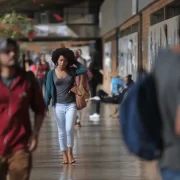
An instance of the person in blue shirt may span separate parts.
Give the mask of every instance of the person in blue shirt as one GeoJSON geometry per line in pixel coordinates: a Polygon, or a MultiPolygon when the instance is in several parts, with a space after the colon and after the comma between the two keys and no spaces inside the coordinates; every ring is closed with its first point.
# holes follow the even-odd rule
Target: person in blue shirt
{"type": "Polygon", "coordinates": [[[75,94],[71,90],[75,83],[75,77],[86,73],[87,69],[83,65],[76,61],[73,51],[67,48],[59,48],[54,51],[52,55],[52,60],[55,65],[55,69],[48,72],[47,79],[45,96],[45,100],[47,109],[52,99],[52,105],[53,107],[58,129],[59,137],[60,148],[62,152],[63,156],[63,164],[76,163],[73,155],[74,135],[74,126],[76,118],[77,111],[75,94]]]}
{"type": "MultiPolygon", "coordinates": [[[[100,115],[100,109],[101,103],[113,104],[117,104],[119,107],[119,104],[121,104],[125,95],[128,91],[132,84],[133,86],[134,82],[132,78],[132,75],[130,74],[125,77],[125,82],[124,86],[119,88],[119,93],[117,95],[109,96],[105,91],[101,90],[98,91],[98,96],[94,98],[92,98],[90,99],[96,103],[96,113],[92,115],[89,116],[90,120],[95,120],[99,119],[100,115]]],[[[120,108],[117,108],[113,114],[110,116],[116,118],[119,114],[118,109],[120,108]]]]}

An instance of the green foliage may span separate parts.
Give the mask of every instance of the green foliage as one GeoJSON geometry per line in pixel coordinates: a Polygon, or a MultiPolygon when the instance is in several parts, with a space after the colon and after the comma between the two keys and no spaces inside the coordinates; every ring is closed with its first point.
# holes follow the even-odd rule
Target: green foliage
{"type": "Polygon", "coordinates": [[[32,20],[26,16],[24,15],[18,14],[14,12],[6,14],[0,18],[0,37],[7,37],[16,38],[14,39],[29,37],[29,35],[33,33],[34,31],[34,25],[32,20]]]}

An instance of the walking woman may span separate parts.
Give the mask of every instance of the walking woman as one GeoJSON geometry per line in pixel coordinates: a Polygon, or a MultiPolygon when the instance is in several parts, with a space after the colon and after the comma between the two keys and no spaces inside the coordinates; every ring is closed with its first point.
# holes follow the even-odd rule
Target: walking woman
{"type": "Polygon", "coordinates": [[[40,59],[41,60],[37,63],[36,70],[36,75],[39,82],[39,86],[40,84],[41,89],[43,89],[43,85],[46,86],[46,80],[47,74],[50,69],[49,65],[46,60],[45,55],[46,54],[41,54],[40,59]]]}
{"type": "Polygon", "coordinates": [[[22,62],[21,60],[22,65],[21,63],[22,68],[26,71],[29,71],[30,69],[30,67],[33,63],[29,56],[30,55],[24,54],[22,56],[22,62]]]}
{"type": "Polygon", "coordinates": [[[59,48],[54,51],[52,55],[52,60],[55,64],[56,68],[50,71],[47,76],[47,80],[45,98],[47,108],[52,98],[52,103],[57,123],[59,138],[60,148],[62,152],[63,156],[63,164],[76,163],[73,155],[74,135],[74,125],[76,117],[77,111],[75,95],[71,90],[75,83],[75,77],[86,73],[87,71],[85,67],[75,60],[74,52],[66,48],[59,48]]]}

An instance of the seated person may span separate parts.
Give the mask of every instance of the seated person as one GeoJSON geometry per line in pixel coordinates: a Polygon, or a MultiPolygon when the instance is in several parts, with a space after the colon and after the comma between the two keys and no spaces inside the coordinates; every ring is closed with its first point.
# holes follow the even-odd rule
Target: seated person
{"type": "MultiPolygon", "coordinates": [[[[130,87],[134,82],[132,79],[132,75],[128,75],[127,77],[126,75],[125,82],[125,86],[119,88],[119,94],[111,96],[108,96],[108,95],[105,91],[101,90],[98,91],[98,97],[91,98],[91,100],[95,101],[96,103],[96,113],[94,113],[94,114],[90,116],[90,120],[99,119],[100,109],[100,103],[103,102],[101,103],[116,104],[121,104],[123,100],[125,94],[128,90],[130,87]]],[[[117,117],[118,113],[118,107],[115,112],[114,112],[112,116],[115,117],[117,117]]]]}

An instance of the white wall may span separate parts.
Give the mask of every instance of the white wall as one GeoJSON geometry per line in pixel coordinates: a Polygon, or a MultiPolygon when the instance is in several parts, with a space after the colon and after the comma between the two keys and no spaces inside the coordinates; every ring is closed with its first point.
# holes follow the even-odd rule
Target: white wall
{"type": "Polygon", "coordinates": [[[139,9],[138,7],[139,11],[145,7],[149,4],[153,2],[154,1],[156,0],[138,0],[139,2],[139,9]]]}
{"type": "Polygon", "coordinates": [[[84,3],[80,3],[70,7],[64,9],[64,21],[67,23],[89,23],[89,16],[91,16],[87,13],[89,13],[88,4],[88,2],[82,2],[84,3]]]}
{"type": "Polygon", "coordinates": [[[100,11],[101,15],[101,35],[103,35],[105,34],[116,27],[121,24],[126,20],[132,16],[132,0],[105,0],[101,7],[100,11]]]}
{"type": "MultiPolygon", "coordinates": [[[[133,6],[133,2],[134,0],[105,0],[101,7],[100,11],[101,17],[101,36],[102,36],[115,28],[119,26],[128,19],[135,14],[135,9],[137,9],[133,6]]],[[[139,4],[138,7],[139,7],[138,9],[140,10],[146,6],[150,3],[154,1],[155,0],[137,0],[139,4]]],[[[134,1],[134,4],[134,5],[137,4],[134,1]]]]}
{"type": "Polygon", "coordinates": [[[117,9],[116,11],[117,0],[105,0],[101,7],[100,11],[101,13],[101,35],[104,35],[105,34],[116,27],[117,25],[117,9]]]}

